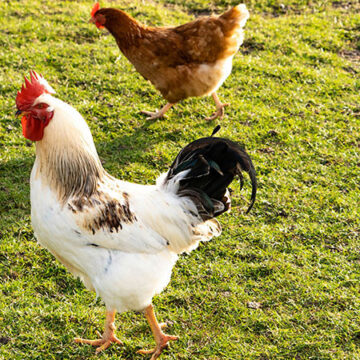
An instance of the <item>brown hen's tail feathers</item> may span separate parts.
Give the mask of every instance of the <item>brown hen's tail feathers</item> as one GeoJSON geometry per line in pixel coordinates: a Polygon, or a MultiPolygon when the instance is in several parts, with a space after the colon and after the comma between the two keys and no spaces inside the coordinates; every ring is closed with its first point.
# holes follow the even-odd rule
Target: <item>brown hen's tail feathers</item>
{"type": "Polygon", "coordinates": [[[245,4],[238,4],[222,14],[220,17],[224,19],[232,19],[247,20],[249,17],[249,12],[245,4]]]}
{"type": "Polygon", "coordinates": [[[250,15],[248,10],[247,9],[245,4],[240,4],[236,6],[227,11],[220,16],[220,19],[224,20],[227,22],[231,22],[235,20],[236,22],[241,28],[245,26],[246,22],[250,15]]]}

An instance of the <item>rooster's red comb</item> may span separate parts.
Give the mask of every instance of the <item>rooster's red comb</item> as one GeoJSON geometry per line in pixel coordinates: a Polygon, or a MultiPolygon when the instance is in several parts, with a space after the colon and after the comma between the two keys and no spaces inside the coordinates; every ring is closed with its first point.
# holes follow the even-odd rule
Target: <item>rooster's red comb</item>
{"type": "Polygon", "coordinates": [[[99,9],[100,9],[100,5],[98,1],[97,3],[95,3],[91,12],[91,16],[92,18],[99,9]]]}
{"type": "Polygon", "coordinates": [[[44,93],[56,93],[52,88],[47,82],[42,75],[37,73],[34,71],[30,71],[30,82],[24,75],[25,84],[22,85],[21,91],[18,92],[16,99],[16,105],[19,110],[25,110],[33,104],[37,97],[38,97],[44,93]]]}

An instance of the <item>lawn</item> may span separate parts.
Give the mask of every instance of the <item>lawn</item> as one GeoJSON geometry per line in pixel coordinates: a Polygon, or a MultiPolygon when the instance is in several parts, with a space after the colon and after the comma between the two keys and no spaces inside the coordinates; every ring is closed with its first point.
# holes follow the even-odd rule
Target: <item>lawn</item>
{"type": "MultiPolygon", "coordinates": [[[[89,123],[103,165],[113,176],[137,183],[152,184],[160,173],[165,171],[181,148],[196,138],[210,135],[215,125],[221,124],[220,136],[230,138],[243,144],[253,159],[257,171],[259,186],[257,202],[249,215],[244,212],[250,195],[249,180],[242,193],[235,184],[233,211],[220,217],[223,228],[222,236],[181,257],[174,269],[172,279],[165,291],[154,299],[159,319],[169,323],[168,333],[181,336],[163,355],[161,359],[262,359],[360,359],[360,188],[360,3],[356,0],[282,0],[250,0],[246,2],[251,13],[246,29],[244,44],[234,59],[232,74],[218,92],[220,99],[230,103],[223,121],[204,121],[215,109],[211,98],[188,99],[170,110],[165,120],[147,121],[138,111],[159,108],[166,103],[120,53],[113,38],[88,22],[93,1],[2,1],[0,30],[0,359],[150,359],[135,352],[154,343],[144,315],[132,312],[117,315],[118,335],[125,346],[113,346],[99,356],[91,346],[74,344],[73,337],[97,338],[96,331],[103,331],[104,305],[46,251],[37,244],[31,227],[29,193],[29,176],[35,157],[34,145],[23,138],[19,119],[15,118],[15,96],[30,68],[42,73],[57,92],[57,96],[78,109],[89,123]]],[[[219,13],[236,2],[232,0],[207,1],[203,0],[139,1],[102,1],[101,5],[121,8],[148,25],[180,24],[211,12],[219,13]]]]}

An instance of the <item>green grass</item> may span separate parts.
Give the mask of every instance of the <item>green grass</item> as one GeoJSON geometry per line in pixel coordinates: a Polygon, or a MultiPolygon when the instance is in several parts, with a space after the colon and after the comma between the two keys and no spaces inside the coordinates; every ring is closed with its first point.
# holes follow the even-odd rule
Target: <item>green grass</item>
{"type": "MultiPolygon", "coordinates": [[[[175,268],[170,286],[154,300],[159,319],[171,321],[169,333],[180,335],[181,339],[165,352],[161,359],[360,359],[360,222],[359,218],[360,134],[360,7],[357,1],[291,0],[249,0],[251,17],[246,27],[246,41],[235,59],[232,73],[219,92],[220,99],[231,103],[222,122],[221,135],[243,143],[254,160],[259,180],[258,200],[249,216],[243,213],[250,190],[235,193],[233,212],[220,218],[224,230],[221,237],[202,245],[188,256],[182,256],[175,268]]],[[[72,340],[76,336],[92,338],[103,328],[105,306],[34,240],[30,220],[29,177],[34,158],[34,145],[23,138],[19,120],[15,118],[15,96],[22,83],[22,76],[32,69],[40,71],[57,91],[57,96],[79,110],[88,121],[105,168],[119,178],[144,184],[153,183],[156,176],[165,171],[182,146],[199,137],[209,135],[216,124],[203,121],[215,108],[210,98],[188,99],[169,111],[167,119],[148,122],[138,110],[160,108],[165,102],[152,87],[143,79],[120,53],[112,37],[87,23],[92,1],[3,1],[0,28],[0,280],[0,359],[149,359],[134,352],[154,342],[143,315],[129,312],[117,316],[118,335],[126,345],[113,347],[97,357],[92,347],[75,345],[72,340]]],[[[121,7],[146,24],[179,24],[212,11],[219,12],[238,2],[231,0],[207,1],[203,0],[137,1],[111,1],[111,6],[121,7]]]]}

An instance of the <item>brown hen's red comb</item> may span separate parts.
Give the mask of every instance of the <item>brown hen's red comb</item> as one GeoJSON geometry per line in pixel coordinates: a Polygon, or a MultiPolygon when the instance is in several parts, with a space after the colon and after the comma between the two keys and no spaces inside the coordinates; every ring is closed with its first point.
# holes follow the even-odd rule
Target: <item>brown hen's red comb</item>
{"type": "Polygon", "coordinates": [[[24,75],[25,84],[22,85],[21,91],[18,92],[16,99],[16,105],[19,110],[25,110],[33,104],[37,97],[38,97],[44,93],[53,93],[54,91],[47,83],[45,79],[44,79],[42,75],[38,74],[34,71],[30,71],[30,82],[24,75]]]}
{"type": "Polygon", "coordinates": [[[91,13],[92,18],[95,14],[100,8],[99,2],[95,3],[95,4],[91,12],[91,13]]]}

